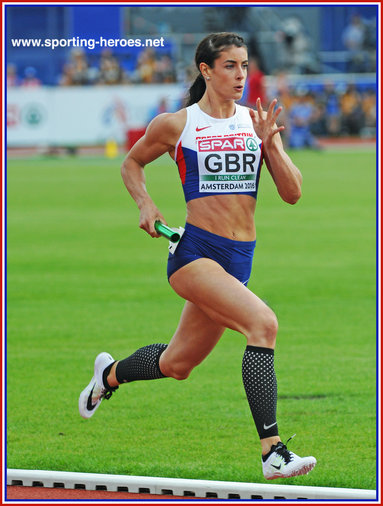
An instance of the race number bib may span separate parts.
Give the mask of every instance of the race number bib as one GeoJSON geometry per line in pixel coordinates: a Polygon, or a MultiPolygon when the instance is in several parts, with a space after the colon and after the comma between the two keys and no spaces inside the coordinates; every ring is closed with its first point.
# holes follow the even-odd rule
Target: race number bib
{"type": "Polygon", "coordinates": [[[258,170],[260,155],[260,150],[255,138],[251,136],[237,134],[235,135],[197,139],[199,182],[199,191],[202,193],[216,193],[247,192],[256,191],[257,170],[258,170]]]}

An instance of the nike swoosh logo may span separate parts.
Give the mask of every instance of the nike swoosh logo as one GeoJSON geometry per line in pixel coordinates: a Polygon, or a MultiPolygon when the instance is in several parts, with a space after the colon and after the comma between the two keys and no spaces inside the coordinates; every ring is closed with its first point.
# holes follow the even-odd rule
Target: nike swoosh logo
{"type": "Polygon", "coordinates": [[[196,131],[198,132],[208,128],[210,128],[210,126],[206,126],[201,128],[196,127],[196,131]]]}
{"type": "Polygon", "coordinates": [[[278,423],[276,422],[272,423],[274,424],[268,425],[264,424],[264,430],[268,430],[269,429],[278,423]]]}
{"type": "Polygon", "coordinates": [[[278,470],[282,469],[281,468],[281,464],[278,466],[271,464],[271,466],[278,470]]]}
{"type": "Polygon", "coordinates": [[[94,387],[95,386],[93,386],[88,398],[87,404],[87,408],[90,412],[91,411],[96,407],[97,403],[93,405],[92,402],[92,398],[94,387]]]}

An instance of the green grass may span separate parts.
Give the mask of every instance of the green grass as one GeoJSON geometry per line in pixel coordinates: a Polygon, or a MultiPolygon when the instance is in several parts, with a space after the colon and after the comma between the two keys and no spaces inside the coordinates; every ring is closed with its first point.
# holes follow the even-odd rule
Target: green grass
{"type": "MultiPolygon", "coordinates": [[[[174,330],[184,302],[173,293],[166,279],[167,241],[152,239],[138,228],[138,212],[123,185],[119,172],[120,161],[97,158],[40,159],[9,160],[7,175],[8,204],[7,227],[7,463],[9,468],[42,469],[252,482],[265,482],[261,471],[258,439],[241,382],[241,362],[246,340],[240,335],[228,330],[211,355],[183,383],[168,379],[124,385],[109,401],[105,401],[92,420],[82,420],[77,411],[78,395],[89,380],[96,354],[104,350],[121,359],[139,347],[154,342],[168,342],[174,330]]],[[[297,433],[289,448],[299,454],[315,454],[319,464],[309,476],[280,481],[287,484],[375,489],[376,436],[375,305],[375,152],[314,152],[304,151],[291,154],[304,176],[303,197],[295,207],[282,203],[266,170],[262,175],[257,213],[257,245],[250,287],[276,311],[280,326],[276,356],[279,394],[278,417],[282,439],[297,433]]],[[[186,214],[176,168],[170,159],[162,158],[147,168],[149,191],[171,225],[182,225],[186,214]]]]}

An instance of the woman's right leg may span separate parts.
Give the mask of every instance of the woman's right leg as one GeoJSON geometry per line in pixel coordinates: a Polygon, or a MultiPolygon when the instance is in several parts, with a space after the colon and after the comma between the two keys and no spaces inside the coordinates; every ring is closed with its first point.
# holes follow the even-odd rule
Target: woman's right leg
{"type": "MultiPolygon", "coordinates": [[[[260,439],[262,450],[263,471],[266,478],[288,477],[304,474],[312,470],[316,463],[315,457],[300,457],[289,451],[279,438],[276,415],[277,399],[277,386],[274,368],[274,351],[277,329],[277,320],[271,309],[260,299],[235,278],[227,273],[218,263],[204,258],[192,262],[173,274],[170,280],[173,289],[180,295],[193,303],[215,323],[241,332],[248,340],[242,363],[242,377],[248,401],[260,439]]],[[[166,356],[164,352],[163,359],[166,364],[166,356]]],[[[182,339],[179,347],[182,349],[182,339]]]]}

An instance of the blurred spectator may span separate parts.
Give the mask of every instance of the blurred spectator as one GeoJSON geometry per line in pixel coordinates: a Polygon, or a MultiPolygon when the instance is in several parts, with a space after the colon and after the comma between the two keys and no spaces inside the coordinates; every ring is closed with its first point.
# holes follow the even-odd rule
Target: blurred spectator
{"type": "Polygon", "coordinates": [[[348,72],[365,72],[367,65],[367,55],[364,50],[365,44],[367,41],[366,35],[367,33],[365,24],[359,14],[354,13],[349,24],[343,31],[342,38],[343,43],[349,53],[348,72]]]}
{"type": "Polygon", "coordinates": [[[318,64],[311,50],[311,42],[307,34],[305,33],[304,28],[300,20],[296,17],[291,17],[284,20],[282,28],[277,34],[277,38],[281,43],[280,64],[281,68],[287,69],[290,73],[297,74],[318,73],[318,64]]]}
{"type": "Polygon", "coordinates": [[[70,85],[87,85],[91,83],[91,76],[89,67],[84,51],[80,48],[72,49],[71,56],[69,65],[71,70],[66,69],[71,80],[70,85]]]}
{"type": "Polygon", "coordinates": [[[365,30],[366,28],[365,35],[364,46],[366,53],[367,61],[367,65],[366,72],[376,72],[376,54],[377,42],[376,38],[377,34],[376,17],[375,17],[365,22],[365,30]]]}
{"type": "Polygon", "coordinates": [[[361,18],[358,14],[353,14],[350,24],[346,26],[343,32],[342,37],[343,42],[345,46],[348,50],[353,51],[362,50],[363,46],[365,34],[365,28],[361,18]]]}
{"type": "Polygon", "coordinates": [[[267,107],[267,100],[265,87],[264,80],[264,74],[259,68],[257,60],[254,58],[250,58],[249,61],[248,72],[248,76],[246,86],[246,104],[250,107],[254,108],[258,97],[261,99],[261,103],[263,107],[267,107]]]}
{"type": "Polygon", "coordinates": [[[163,55],[155,61],[155,67],[153,77],[153,82],[162,83],[171,83],[176,81],[176,77],[175,70],[173,66],[173,63],[171,59],[168,55],[163,55]]]}
{"type": "Polygon", "coordinates": [[[35,68],[30,66],[25,69],[24,73],[24,77],[21,83],[22,87],[31,87],[29,88],[37,87],[41,86],[41,82],[39,78],[37,76],[37,72],[35,68]]]}
{"type": "Polygon", "coordinates": [[[288,74],[282,70],[276,73],[275,80],[273,79],[274,85],[268,89],[268,101],[272,98],[277,97],[280,105],[282,106],[282,110],[278,118],[278,125],[284,125],[285,129],[281,133],[281,137],[288,139],[290,134],[290,129],[288,115],[290,107],[292,106],[294,99],[291,93],[288,74]]]}
{"type": "Polygon", "coordinates": [[[289,124],[290,128],[289,133],[289,147],[298,149],[307,147],[314,148],[319,148],[319,144],[311,132],[311,124],[315,116],[315,111],[309,94],[304,90],[299,90],[297,93],[296,98],[289,111],[289,124]]]}
{"type": "Polygon", "coordinates": [[[137,67],[132,76],[132,80],[137,83],[169,83],[176,82],[176,74],[173,61],[169,55],[157,55],[152,48],[147,48],[139,54],[137,62],[137,67]]]}
{"type": "Polygon", "coordinates": [[[276,95],[279,99],[283,107],[288,110],[292,104],[294,100],[290,90],[290,86],[288,74],[284,71],[278,71],[276,75],[276,79],[275,81],[276,85],[276,89],[271,92],[270,96],[274,97],[276,95]]]}
{"type": "Polygon", "coordinates": [[[376,134],[376,95],[374,90],[368,90],[363,93],[362,98],[362,107],[364,115],[364,125],[361,134],[364,136],[374,137],[376,134]]]}
{"type": "Polygon", "coordinates": [[[313,101],[313,109],[312,116],[310,122],[310,130],[312,134],[316,137],[323,137],[327,135],[326,109],[326,107],[324,103],[320,101],[316,102],[313,101]]]}
{"type": "Polygon", "coordinates": [[[138,82],[149,83],[153,82],[153,78],[154,76],[156,63],[155,60],[154,52],[150,47],[139,54],[138,60],[137,69],[136,73],[138,77],[138,82]]]}
{"type": "Polygon", "coordinates": [[[9,63],[7,66],[7,87],[14,87],[19,85],[20,81],[17,75],[17,69],[15,64],[9,63]]]}
{"type": "Polygon", "coordinates": [[[63,67],[62,73],[59,79],[58,85],[62,86],[70,86],[74,84],[73,76],[74,68],[72,64],[70,63],[65,63],[63,67]]]}
{"type": "Polygon", "coordinates": [[[333,83],[327,82],[324,86],[324,92],[321,98],[325,108],[326,128],[327,133],[331,136],[338,136],[340,132],[340,109],[339,98],[333,83]]]}
{"type": "Polygon", "coordinates": [[[345,93],[340,97],[341,119],[341,133],[348,135],[358,135],[360,132],[364,124],[364,113],[362,107],[361,96],[357,91],[355,85],[349,85],[345,93]]]}
{"type": "Polygon", "coordinates": [[[124,77],[124,73],[116,57],[112,54],[110,50],[104,50],[101,55],[100,64],[100,69],[99,74],[97,80],[98,84],[114,85],[121,84],[125,81],[124,77]]]}

